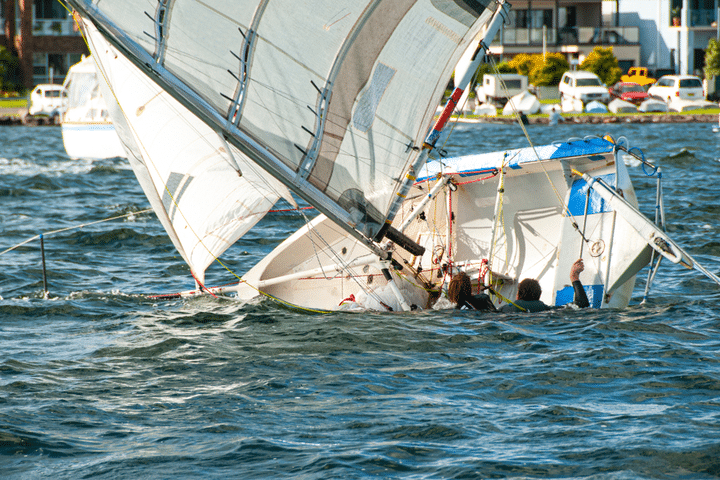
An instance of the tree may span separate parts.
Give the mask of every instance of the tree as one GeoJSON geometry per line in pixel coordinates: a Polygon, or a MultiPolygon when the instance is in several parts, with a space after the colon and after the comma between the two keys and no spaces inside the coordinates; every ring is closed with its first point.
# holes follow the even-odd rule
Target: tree
{"type": "Polygon", "coordinates": [[[720,76],[720,42],[713,38],[711,38],[705,51],[705,78],[709,79],[714,76],[720,76]]]}
{"type": "Polygon", "coordinates": [[[591,52],[579,66],[581,70],[591,71],[600,77],[601,81],[607,85],[612,85],[619,81],[622,75],[622,71],[619,66],[617,58],[614,56],[612,47],[603,48],[598,46],[594,48],[591,52]]]}
{"type": "Polygon", "coordinates": [[[541,56],[537,55],[523,54],[517,54],[508,64],[519,74],[524,75],[530,77],[532,71],[538,67],[538,63],[542,61],[541,56]]]}
{"type": "Polygon", "coordinates": [[[530,83],[536,86],[555,86],[559,84],[563,73],[569,70],[570,66],[565,56],[561,53],[547,53],[544,58],[541,54],[536,56],[540,58],[534,63],[534,67],[529,76],[530,83]]]}
{"type": "Polygon", "coordinates": [[[516,73],[516,69],[511,66],[509,62],[504,61],[502,62],[501,62],[496,65],[497,71],[499,73],[516,73]]]}
{"type": "Polygon", "coordinates": [[[6,45],[7,49],[14,54],[16,54],[15,41],[16,32],[15,23],[15,19],[16,15],[15,10],[15,0],[2,0],[3,2],[5,23],[4,24],[4,29],[6,45]]]}
{"type": "Polygon", "coordinates": [[[0,46],[0,90],[13,90],[13,91],[21,89],[21,85],[18,85],[19,72],[18,68],[19,66],[19,59],[4,47],[0,46]]]}

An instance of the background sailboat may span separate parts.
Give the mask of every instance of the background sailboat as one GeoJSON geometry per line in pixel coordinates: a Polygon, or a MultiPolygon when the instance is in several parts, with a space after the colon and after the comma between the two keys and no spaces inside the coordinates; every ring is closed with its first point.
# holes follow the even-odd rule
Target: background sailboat
{"type": "Polygon", "coordinates": [[[61,127],[64,147],[68,155],[72,158],[100,159],[126,156],[124,148],[118,137],[110,117],[106,103],[101,93],[95,63],[90,57],[86,57],[80,62],[72,66],[69,70],[62,86],[67,90],[68,102],[67,110],[62,115],[61,127]]]}

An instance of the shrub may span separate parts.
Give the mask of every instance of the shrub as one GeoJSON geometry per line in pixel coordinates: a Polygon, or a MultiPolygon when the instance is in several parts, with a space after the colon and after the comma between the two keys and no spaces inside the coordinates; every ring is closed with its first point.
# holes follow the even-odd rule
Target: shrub
{"type": "Polygon", "coordinates": [[[537,68],[542,59],[540,55],[520,54],[514,57],[508,64],[515,72],[529,77],[531,76],[531,72],[537,68]]]}
{"type": "Polygon", "coordinates": [[[617,58],[614,56],[612,47],[602,48],[604,47],[595,47],[592,51],[579,66],[580,69],[590,71],[594,73],[607,85],[612,85],[619,81],[623,71],[619,67],[617,58]]]}

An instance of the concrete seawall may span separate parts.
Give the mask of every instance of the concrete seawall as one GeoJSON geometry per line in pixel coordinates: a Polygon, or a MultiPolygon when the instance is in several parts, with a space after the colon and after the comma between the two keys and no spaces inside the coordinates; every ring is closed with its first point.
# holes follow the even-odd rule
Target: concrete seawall
{"type": "Polygon", "coordinates": [[[7,108],[0,108],[0,125],[27,125],[31,126],[46,125],[59,125],[59,122],[54,117],[29,115],[27,109],[7,108]]]}

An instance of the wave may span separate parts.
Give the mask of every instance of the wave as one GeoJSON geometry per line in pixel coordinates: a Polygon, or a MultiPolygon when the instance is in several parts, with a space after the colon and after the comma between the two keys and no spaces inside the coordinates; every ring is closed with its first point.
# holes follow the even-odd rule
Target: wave
{"type": "Polygon", "coordinates": [[[690,151],[686,148],[682,148],[681,150],[675,153],[670,154],[662,158],[664,160],[693,160],[697,159],[696,155],[690,151]]]}

